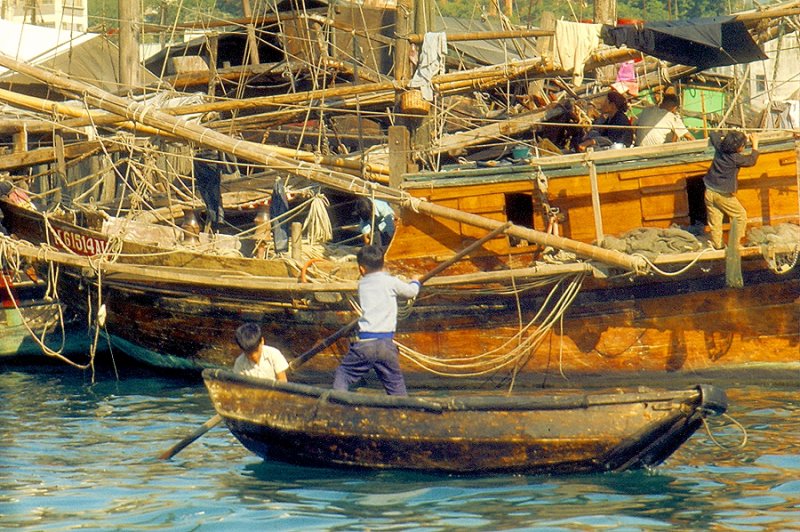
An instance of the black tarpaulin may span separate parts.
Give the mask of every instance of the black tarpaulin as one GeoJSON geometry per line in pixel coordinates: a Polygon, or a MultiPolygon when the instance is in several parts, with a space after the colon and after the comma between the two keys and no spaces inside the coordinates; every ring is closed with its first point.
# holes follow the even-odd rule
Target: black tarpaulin
{"type": "Polygon", "coordinates": [[[625,45],[651,56],[674,63],[698,67],[702,69],[721,66],[746,63],[758,60],[766,59],[766,55],[755,42],[743,23],[731,17],[716,17],[714,18],[657,22],[635,25],[614,27],[608,26],[603,28],[603,40],[607,44],[619,47],[625,45]]]}

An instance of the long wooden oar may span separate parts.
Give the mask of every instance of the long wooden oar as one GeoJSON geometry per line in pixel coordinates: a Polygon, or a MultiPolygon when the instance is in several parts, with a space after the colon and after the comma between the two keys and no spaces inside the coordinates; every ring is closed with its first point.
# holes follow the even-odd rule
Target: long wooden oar
{"type": "Polygon", "coordinates": [[[158,456],[159,460],[167,460],[171,458],[183,449],[198,439],[212,428],[220,423],[223,419],[221,415],[217,414],[204,423],[194,432],[181,440],[158,456]]]}
{"type": "MultiPolygon", "coordinates": [[[[486,235],[463,249],[422,276],[419,280],[421,284],[440,273],[471,252],[508,229],[511,224],[507,223],[490,232],[486,235]]],[[[293,360],[286,371],[292,371],[296,369],[354,329],[358,322],[358,318],[356,318],[323,340],[316,344],[310,349],[293,360]]],[[[216,414],[200,426],[197,430],[174,445],[159,455],[158,459],[165,460],[170,459],[183,449],[198,439],[223,420],[222,415],[216,414]]]]}

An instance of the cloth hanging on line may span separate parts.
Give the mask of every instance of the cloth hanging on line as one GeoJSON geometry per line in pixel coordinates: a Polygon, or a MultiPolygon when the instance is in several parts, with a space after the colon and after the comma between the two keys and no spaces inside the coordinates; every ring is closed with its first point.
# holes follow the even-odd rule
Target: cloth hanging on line
{"type": "Polygon", "coordinates": [[[425,34],[419,57],[419,63],[414,75],[410,81],[409,86],[413,88],[418,88],[421,90],[423,99],[427,101],[433,101],[433,85],[432,81],[434,76],[445,73],[445,59],[447,52],[447,40],[445,32],[429,32],[425,34]]]}
{"type": "Polygon", "coordinates": [[[601,44],[600,38],[602,25],[598,24],[579,23],[561,20],[556,22],[555,34],[553,41],[553,57],[555,62],[560,65],[562,69],[573,73],[573,83],[578,86],[583,82],[585,62],[590,56],[601,44]]]}

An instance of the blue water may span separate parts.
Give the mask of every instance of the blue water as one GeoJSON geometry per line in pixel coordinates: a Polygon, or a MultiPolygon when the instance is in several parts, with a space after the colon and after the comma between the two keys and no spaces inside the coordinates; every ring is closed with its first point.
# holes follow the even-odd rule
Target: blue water
{"type": "Polygon", "coordinates": [[[57,530],[89,529],[94,530],[456,530],[800,530],[800,411],[797,388],[771,388],[763,386],[729,386],[730,415],[746,429],[747,445],[739,449],[743,431],[728,420],[711,420],[711,432],[724,448],[718,447],[704,431],[698,432],[667,462],[654,470],[578,476],[514,476],[459,477],[391,471],[363,471],[302,467],[258,459],[241,446],[221,424],[168,462],[154,457],[191,432],[214,413],[201,383],[140,374],[121,368],[119,380],[110,372],[99,374],[94,384],[90,375],[59,367],[0,366],[0,529],[57,530]]]}

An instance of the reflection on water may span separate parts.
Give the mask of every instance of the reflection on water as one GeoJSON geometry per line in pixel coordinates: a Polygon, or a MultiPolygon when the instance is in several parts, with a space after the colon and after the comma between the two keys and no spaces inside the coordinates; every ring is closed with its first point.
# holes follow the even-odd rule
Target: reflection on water
{"type": "Polygon", "coordinates": [[[167,463],[153,458],[214,414],[202,384],[144,375],[115,380],[113,374],[100,376],[95,384],[85,375],[61,368],[11,368],[0,374],[0,526],[48,530],[76,528],[195,530],[273,528],[279,530],[377,530],[394,529],[444,530],[456,528],[577,530],[594,529],[648,530],[665,528],[694,529],[773,530],[795,528],[800,519],[800,420],[796,389],[728,388],[731,415],[747,429],[747,447],[736,448],[743,434],[734,424],[713,420],[712,434],[727,448],[718,448],[704,432],[698,433],[664,465],[654,470],[596,475],[549,477],[502,475],[479,477],[458,477],[404,472],[311,468],[257,459],[243,448],[224,428],[216,428],[167,463]]]}

